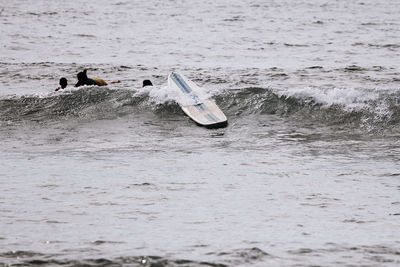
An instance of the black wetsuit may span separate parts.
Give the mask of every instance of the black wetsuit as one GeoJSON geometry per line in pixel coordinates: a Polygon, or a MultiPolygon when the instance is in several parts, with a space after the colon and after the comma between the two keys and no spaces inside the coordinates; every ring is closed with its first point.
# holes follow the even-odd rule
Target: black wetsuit
{"type": "Polygon", "coordinates": [[[96,81],[96,80],[88,78],[89,79],[78,81],[78,83],[74,86],[77,87],[85,85],[100,85],[99,82],[96,81]]]}

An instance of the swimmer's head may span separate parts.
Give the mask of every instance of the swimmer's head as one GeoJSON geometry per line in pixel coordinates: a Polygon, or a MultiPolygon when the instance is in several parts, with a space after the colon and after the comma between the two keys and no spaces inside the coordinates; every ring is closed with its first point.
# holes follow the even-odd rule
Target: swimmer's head
{"type": "Polygon", "coordinates": [[[153,86],[152,82],[149,80],[143,80],[143,87],[148,86],[153,86]]]}
{"type": "Polygon", "coordinates": [[[60,85],[62,89],[66,88],[68,83],[67,84],[67,79],[63,77],[62,77],[59,82],[60,85]]]}

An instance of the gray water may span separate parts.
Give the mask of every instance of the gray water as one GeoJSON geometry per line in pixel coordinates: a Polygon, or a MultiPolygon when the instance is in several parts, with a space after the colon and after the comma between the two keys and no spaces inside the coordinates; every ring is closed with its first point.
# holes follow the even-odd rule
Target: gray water
{"type": "Polygon", "coordinates": [[[400,154],[400,1],[372,1],[226,1],[0,1],[0,265],[92,266],[397,266],[400,262],[400,170],[399,166],[400,154]],[[185,116],[167,85],[167,76],[172,71],[179,71],[203,87],[229,118],[229,126],[212,130],[199,127],[185,116]],[[122,83],[101,87],[74,88],[76,73],[86,68],[89,76],[108,80],[119,79],[122,83]],[[62,75],[68,78],[70,86],[60,92],[54,92],[62,75]],[[141,88],[142,79],[152,79],[154,87],[141,88]]]}

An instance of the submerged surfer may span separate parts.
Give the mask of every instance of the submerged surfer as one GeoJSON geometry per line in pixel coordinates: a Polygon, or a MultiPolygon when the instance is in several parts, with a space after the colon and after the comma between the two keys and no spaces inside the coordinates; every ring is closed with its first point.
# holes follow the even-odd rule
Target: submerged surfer
{"type": "Polygon", "coordinates": [[[153,86],[152,82],[149,80],[143,80],[143,86],[141,87],[152,86],[153,86]]]}
{"type": "Polygon", "coordinates": [[[60,86],[54,90],[57,91],[61,89],[65,89],[66,88],[68,83],[66,78],[64,77],[62,77],[59,82],[60,86]]]}
{"type": "Polygon", "coordinates": [[[86,69],[83,71],[78,73],[77,76],[78,81],[75,85],[75,87],[77,87],[85,85],[91,85],[104,86],[108,84],[117,83],[121,82],[118,80],[109,81],[107,82],[102,79],[98,78],[88,78],[87,75],[87,71],[86,69]]]}

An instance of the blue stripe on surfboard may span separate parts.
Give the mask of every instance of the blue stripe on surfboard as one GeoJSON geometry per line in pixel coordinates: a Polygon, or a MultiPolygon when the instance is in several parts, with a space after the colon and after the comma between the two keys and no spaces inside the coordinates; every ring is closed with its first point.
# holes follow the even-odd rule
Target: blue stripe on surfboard
{"type": "Polygon", "coordinates": [[[196,108],[201,111],[205,111],[206,110],[206,106],[202,103],[195,105],[196,108]]]}
{"type": "Polygon", "coordinates": [[[215,121],[221,121],[218,117],[213,114],[210,114],[213,118],[215,121]]]}
{"type": "Polygon", "coordinates": [[[174,81],[180,88],[183,92],[189,94],[192,90],[182,78],[179,74],[173,73],[172,74],[172,78],[174,81]]]}
{"type": "MultiPolygon", "coordinates": [[[[204,114],[204,117],[208,119],[211,122],[219,122],[221,121],[218,117],[211,113],[206,113],[208,114],[204,114]]],[[[193,105],[200,111],[206,111],[208,109],[207,106],[205,106],[202,102],[201,104],[193,105]]]]}
{"type": "MultiPolygon", "coordinates": [[[[204,114],[204,117],[208,119],[208,121],[213,122],[218,122],[221,120],[218,117],[211,113],[206,113],[208,114],[204,114]]],[[[206,111],[207,109],[207,108],[202,102],[201,104],[193,105],[200,111],[206,111]]]]}
{"type": "Polygon", "coordinates": [[[211,122],[217,122],[220,120],[213,114],[210,113],[208,114],[203,115],[211,122]]]}
{"type": "Polygon", "coordinates": [[[196,104],[201,104],[201,101],[199,97],[194,93],[190,87],[179,74],[176,73],[172,73],[171,76],[172,79],[178,86],[181,90],[183,92],[187,94],[194,100],[196,104]]]}

